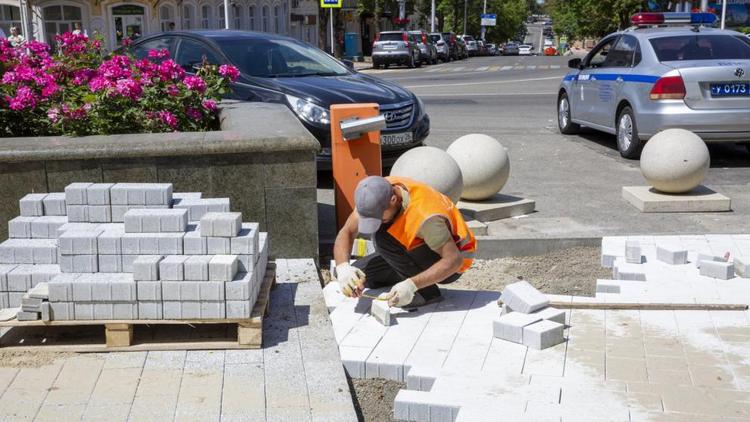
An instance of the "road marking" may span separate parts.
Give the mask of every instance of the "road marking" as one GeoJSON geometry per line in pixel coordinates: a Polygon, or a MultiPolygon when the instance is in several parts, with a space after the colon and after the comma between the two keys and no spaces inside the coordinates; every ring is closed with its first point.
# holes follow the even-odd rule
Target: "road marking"
{"type": "Polygon", "coordinates": [[[538,69],[543,70],[549,69],[549,66],[547,65],[540,65],[539,64],[538,69]]]}
{"type": "Polygon", "coordinates": [[[474,70],[478,72],[481,71],[485,71],[489,69],[489,66],[481,66],[483,67],[479,67],[474,70]]]}
{"type": "Polygon", "coordinates": [[[516,70],[522,70],[526,67],[524,66],[514,66],[513,69],[516,70]]]}
{"type": "Polygon", "coordinates": [[[503,71],[512,69],[514,67],[512,66],[502,66],[501,70],[503,71]]]}
{"type": "Polygon", "coordinates": [[[500,68],[500,66],[490,66],[489,71],[491,72],[498,71],[500,68]]]}
{"type": "Polygon", "coordinates": [[[436,72],[441,70],[445,68],[443,67],[434,67],[432,68],[427,70],[426,72],[430,73],[431,72],[436,72]]]}
{"type": "Polygon", "coordinates": [[[415,85],[411,86],[405,85],[404,87],[409,89],[418,88],[442,87],[453,86],[466,86],[479,85],[502,84],[537,81],[550,80],[559,80],[562,78],[558,76],[553,77],[537,78],[525,79],[509,80],[497,81],[475,82],[448,84],[415,85]]]}
{"type": "Polygon", "coordinates": [[[463,66],[458,67],[451,70],[454,72],[458,72],[464,69],[465,67],[463,66]]]}
{"type": "Polygon", "coordinates": [[[537,67],[534,65],[529,65],[531,66],[526,66],[526,69],[531,70],[533,70],[537,67]]]}
{"type": "Polygon", "coordinates": [[[552,65],[551,64],[550,69],[560,69],[560,65],[552,65]]]}

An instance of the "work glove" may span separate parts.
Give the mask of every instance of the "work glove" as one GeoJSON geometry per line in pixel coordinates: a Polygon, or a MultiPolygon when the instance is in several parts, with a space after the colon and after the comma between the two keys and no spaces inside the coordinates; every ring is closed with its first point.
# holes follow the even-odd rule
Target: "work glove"
{"type": "Polygon", "coordinates": [[[411,303],[418,289],[414,282],[409,278],[394,285],[389,293],[383,293],[377,298],[388,301],[389,306],[402,307],[411,303]]]}
{"type": "Polygon", "coordinates": [[[344,295],[348,297],[358,297],[364,289],[365,276],[364,272],[348,263],[343,263],[336,266],[336,278],[344,295]]]}

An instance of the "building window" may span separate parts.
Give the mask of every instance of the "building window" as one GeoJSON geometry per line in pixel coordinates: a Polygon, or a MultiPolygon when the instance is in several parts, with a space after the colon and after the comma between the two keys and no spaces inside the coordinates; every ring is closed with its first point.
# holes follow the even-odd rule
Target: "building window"
{"type": "Polygon", "coordinates": [[[242,9],[241,5],[233,4],[231,8],[232,12],[233,25],[231,26],[235,29],[242,29],[242,9]]]}
{"type": "Polygon", "coordinates": [[[183,29],[190,29],[192,28],[193,12],[194,8],[190,5],[184,5],[183,8],[183,21],[182,25],[183,29]]]}
{"type": "Polygon", "coordinates": [[[280,7],[275,5],[274,10],[274,31],[277,33],[281,33],[280,16],[280,7]]]}
{"type": "Polygon", "coordinates": [[[219,14],[218,12],[219,18],[219,23],[218,21],[219,26],[217,26],[221,29],[224,29],[226,20],[225,17],[225,11],[224,6],[225,5],[221,4],[218,6],[219,14]]]}
{"type": "Polygon", "coordinates": [[[47,44],[54,45],[55,36],[67,32],[71,32],[76,28],[76,24],[82,26],[82,13],[81,8],[75,6],[65,5],[54,5],[43,8],[43,17],[45,28],[46,38],[47,44]]]}
{"type": "Polygon", "coordinates": [[[248,9],[248,24],[249,30],[253,31],[256,29],[255,24],[255,6],[249,6],[248,9]]]}
{"type": "Polygon", "coordinates": [[[173,7],[169,5],[162,5],[159,9],[160,27],[162,31],[172,31],[176,29],[175,18],[173,11],[173,7]]]}
{"type": "MultiPolygon", "coordinates": [[[[10,28],[16,26],[21,32],[21,27],[20,8],[16,6],[6,5],[0,5],[0,27],[8,37],[10,34],[10,28]]],[[[24,38],[28,38],[27,34],[22,34],[24,38]]]]}
{"type": "Polygon", "coordinates": [[[269,6],[263,6],[262,11],[262,31],[265,32],[269,32],[269,26],[270,10],[269,6]]]}
{"type": "Polygon", "coordinates": [[[211,27],[211,7],[207,5],[203,5],[201,8],[201,28],[204,29],[210,29],[211,27]]]}

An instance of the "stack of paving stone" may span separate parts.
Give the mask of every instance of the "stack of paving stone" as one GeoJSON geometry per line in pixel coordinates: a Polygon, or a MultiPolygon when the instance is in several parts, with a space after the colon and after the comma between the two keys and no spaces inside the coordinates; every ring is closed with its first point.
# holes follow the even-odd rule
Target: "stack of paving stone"
{"type": "Polygon", "coordinates": [[[0,245],[0,307],[22,308],[18,319],[71,320],[193,319],[248,318],[256,301],[268,262],[268,239],[256,223],[242,223],[240,213],[229,213],[229,198],[202,198],[200,193],[172,193],[172,184],[105,184],[75,183],[66,187],[66,193],[32,194],[21,199],[22,216],[9,221],[10,239],[0,245]],[[66,220],[66,211],[76,215],[74,223],[66,220]],[[100,216],[109,221],[100,223],[100,216]]]}
{"type": "Polygon", "coordinates": [[[548,306],[549,302],[546,296],[538,291],[525,280],[508,285],[503,291],[502,296],[503,303],[500,317],[493,322],[494,336],[504,340],[525,345],[535,349],[544,349],[562,343],[564,339],[565,312],[548,306]]]}

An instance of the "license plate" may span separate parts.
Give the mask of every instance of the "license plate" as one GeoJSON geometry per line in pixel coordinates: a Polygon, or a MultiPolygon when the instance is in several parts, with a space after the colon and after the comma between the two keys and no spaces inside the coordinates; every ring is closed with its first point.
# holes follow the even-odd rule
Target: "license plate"
{"type": "Polygon", "coordinates": [[[746,96],[750,96],[750,83],[745,82],[739,83],[734,82],[730,83],[718,83],[710,85],[712,97],[727,97],[746,96]]]}
{"type": "Polygon", "coordinates": [[[382,146],[390,146],[407,144],[413,142],[413,136],[412,132],[405,132],[403,133],[391,134],[387,134],[381,135],[380,140],[382,146]]]}
{"type": "Polygon", "coordinates": [[[397,48],[397,46],[391,45],[385,45],[383,48],[387,50],[392,50],[397,48]]]}

